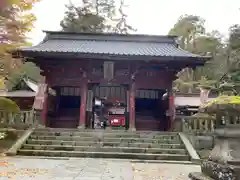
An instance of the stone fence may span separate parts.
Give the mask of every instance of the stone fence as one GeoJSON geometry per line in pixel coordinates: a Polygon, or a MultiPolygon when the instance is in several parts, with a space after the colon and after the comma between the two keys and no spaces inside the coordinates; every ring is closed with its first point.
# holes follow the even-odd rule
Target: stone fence
{"type": "Polygon", "coordinates": [[[21,111],[18,113],[8,112],[1,110],[0,111],[0,126],[1,128],[5,128],[10,127],[18,129],[25,129],[29,127],[33,127],[38,125],[38,122],[36,112],[33,110],[25,111],[21,111]]]}

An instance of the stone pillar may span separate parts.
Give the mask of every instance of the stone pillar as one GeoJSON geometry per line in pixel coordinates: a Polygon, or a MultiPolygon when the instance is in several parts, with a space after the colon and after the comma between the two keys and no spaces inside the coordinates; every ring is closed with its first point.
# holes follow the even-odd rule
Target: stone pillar
{"type": "Polygon", "coordinates": [[[135,93],[136,91],[135,82],[133,82],[130,87],[129,97],[130,95],[129,102],[129,108],[130,106],[129,111],[129,130],[134,131],[136,131],[135,122],[135,93]]]}
{"type": "Polygon", "coordinates": [[[80,112],[79,127],[77,128],[85,128],[86,126],[86,108],[87,92],[88,88],[87,87],[87,82],[83,82],[81,89],[81,101],[80,112]]]}
{"type": "Polygon", "coordinates": [[[215,133],[216,135],[216,139],[214,148],[211,153],[208,159],[209,160],[204,161],[201,166],[202,172],[195,173],[191,173],[190,172],[189,177],[194,180],[206,180],[207,178],[217,180],[239,180],[240,178],[240,124],[236,125],[228,126],[223,129],[217,129],[215,133]]]}

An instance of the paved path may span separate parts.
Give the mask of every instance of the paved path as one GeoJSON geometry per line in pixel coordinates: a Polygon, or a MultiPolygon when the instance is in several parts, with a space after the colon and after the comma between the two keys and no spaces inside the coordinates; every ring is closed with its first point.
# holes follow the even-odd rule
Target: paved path
{"type": "Polygon", "coordinates": [[[42,159],[21,157],[7,158],[0,158],[0,180],[68,180],[187,180],[188,173],[194,171],[200,171],[200,167],[195,165],[164,164],[148,163],[136,163],[126,160],[98,159],[78,159],[74,158],[70,159],[42,159]]]}

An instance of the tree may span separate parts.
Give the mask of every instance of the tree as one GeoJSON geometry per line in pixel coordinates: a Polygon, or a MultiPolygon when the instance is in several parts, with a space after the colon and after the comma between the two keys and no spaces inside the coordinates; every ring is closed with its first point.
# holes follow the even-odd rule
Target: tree
{"type": "Polygon", "coordinates": [[[171,35],[175,35],[179,37],[179,43],[180,47],[195,54],[206,56],[212,56],[213,60],[209,62],[203,67],[199,67],[195,70],[188,68],[183,69],[182,71],[178,73],[178,78],[175,82],[175,88],[183,92],[187,92],[192,93],[195,89],[200,88],[200,89],[205,86],[214,85],[213,81],[216,75],[212,69],[214,66],[213,62],[217,61],[218,57],[219,57],[222,50],[223,49],[222,38],[219,32],[215,31],[207,34],[204,25],[205,20],[198,16],[189,15],[185,15],[181,16],[169,33],[171,35]]]}
{"type": "Polygon", "coordinates": [[[119,9],[118,10],[120,14],[121,17],[118,20],[117,25],[116,23],[116,28],[114,30],[115,33],[124,34],[128,34],[128,32],[135,31],[136,31],[132,26],[127,23],[127,14],[124,13],[124,7],[126,7],[126,4],[125,6],[124,0],[121,0],[119,9]]]}
{"type": "Polygon", "coordinates": [[[235,50],[240,49],[240,25],[238,24],[234,24],[236,25],[231,26],[229,30],[230,32],[229,45],[232,50],[235,50]]]}
{"type": "Polygon", "coordinates": [[[123,11],[124,7],[126,7],[123,0],[121,1],[120,6],[117,14],[117,10],[115,0],[82,0],[82,4],[80,7],[76,7],[71,3],[67,7],[67,11],[65,12],[65,16],[63,20],[62,20],[60,24],[63,31],[72,32],[83,32],[92,33],[97,32],[95,33],[103,32],[128,33],[134,30],[131,26],[127,24],[127,15],[123,11]]]}
{"type": "Polygon", "coordinates": [[[169,35],[175,35],[179,37],[179,43],[180,47],[184,49],[188,49],[190,44],[191,43],[192,43],[194,47],[196,37],[197,37],[202,34],[204,34],[205,30],[204,26],[205,20],[198,16],[188,15],[184,15],[179,18],[177,22],[174,26],[169,32],[169,35]]]}
{"type": "Polygon", "coordinates": [[[3,0],[5,1],[1,1],[0,14],[0,72],[0,76],[8,76],[8,74],[16,69],[21,64],[21,60],[17,59],[13,59],[8,52],[17,47],[25,45],[27,40],[25,35],[30,31],[33,26],[33,24],[35,17],[30,11],[32,7],[38,0],[7,0],[9,1],[3,0]]]}
{"type": "Polygon", "coordinates": [[[104,17],[101,16],[97,14],[95,14],[91,11],[92,7],[92,5],[87,1],[83,1],[83,5],[80,7],[76,7],[72,4],[65,6],[67,7],[67,11],[65,12],[65,16],[63,20],[62,20],[60,24],[63,30],[63,31],[70,32],[82,32],[86,33],[99,32],[103,32],[105,28],[104,21],[105,21],[104,17]]]}
{"type": "Polygon", "coordinates": [[[220,87],[226,87],[224,86],[232,87],[232,89],[234,92],[234,94],[240,94],[240,47],[240,25],[234,25],[230,27],[229,32],[229,39],[226,46],[224,54],[225,54],[225,61],[222,61],[220,65],[222,65],[219,67],[223,67],[222,73],[219,80],[217,85],[220,87]]]}

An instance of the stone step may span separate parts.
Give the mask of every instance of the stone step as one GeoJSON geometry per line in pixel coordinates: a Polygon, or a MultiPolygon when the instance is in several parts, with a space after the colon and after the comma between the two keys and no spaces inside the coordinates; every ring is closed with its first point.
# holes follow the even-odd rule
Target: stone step
{"type": "Polygon", "coordinates": [[[123,142],[132,143],[136,142],[149,143],[155,143],[159,144],[164,143],[175,144],[180,142],[179,140],[173,139],[161,139],[143,138],[113,138],[103,137],[105,138],[99,137],[88,137],[70,136],[38,136],[32,135],[31,134],[30,139],[49,140],[54,140],[71,141],[85,141],[102,142],[123,142]]]}
{"type": "Polygon", "coordinates": [[[133,153],[143,153],[162,154],[184,154],[186,155],[187,153],[185,149],[170,149],[152,148],[148,148],[120,147],[97,147],[81,146],[77,146],[63,145],[65,146],[57,145],[37,145],[25,144],[22,148],[22,149],[37,150],[45,150],[70,151],[77,151],[96,152],[114,152],[133,153]]]}
{"type": "Polygon", "coordinates": [[[184,147],[184,145],[179,143],[173,144],[166,143],[165,145],[164,143],[160,144],[145,143],[136,143],[118,142],[100,142],[88,141],[90,142],[84,141],[70,141],[52,140],[39,140],[41,139],[36,140],[32,139],[28,139],[26,142],[27,144],[31,144],[48,145],[63,145],[82,146],[94,146],[113,147],[132,147],[151,148],[158,148],[171,149],[175,149],[175,148],[179,149],[184,147]]]}
{"type": "Polygon", "coordinates": [[[142,133],[138,134],[134,133],[130,133],[122,132],[124,133],[116,132],[111,132],[113,133],[107,132],[80,132],[76,131],[70,132],[56,132],[36,131],[31,135],[42,136],[71,136],[90,137],[100,137],[98,136],[104,137],[108,137],[125,138],[129,137],[136,138],[146,138],[165,139],[179,139],[179,138],[178,134],[164,134],[146,133],[142,133]]]}
{"type": "Polygon", "coordinates": [[[18,151],[18,155],[33,156],[41,156],[60,157],[79,157],[98,158],[112,158],[129,159],[133,159],[152,160],[163,160],[188,161],[189,159],[188,155],[174,154],[159,154],[139,153],[126,153],[106,152],[93,152],[73,151],[60,151],[40,150],[30,150],[22,149],[18,151]]]}
{"type": "Polygon", "coordinates": [[[83,129],[69,128],[71,129],[63,128],[39,128],[35,129],[35,132],[49,132],[54,133],[59,132],[57,133],[66,132],[82,132],[86,133],[87,132],[92,133],[96,133],[117,134],[139,134],[139,135],[143,134],[147,134],[164,135],[178,135],[178,132],[156,131],[137,131],[119,130],[113,130],[105,129],[107,130],[99,129],[83,129]]]}

